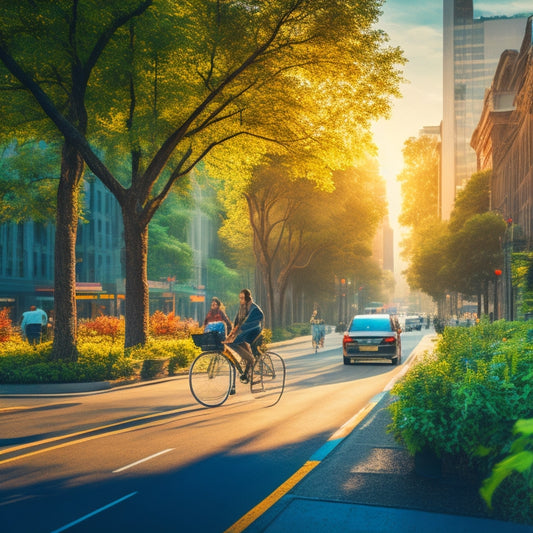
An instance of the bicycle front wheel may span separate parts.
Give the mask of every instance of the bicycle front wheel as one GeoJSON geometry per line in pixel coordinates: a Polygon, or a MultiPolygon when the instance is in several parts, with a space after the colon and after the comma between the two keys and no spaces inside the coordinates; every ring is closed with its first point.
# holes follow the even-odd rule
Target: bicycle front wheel
{"type": "Polygon", "coordinates": [[[235,370],[228,358],[223,354],[219,352],[204,352],[197,357],[192,364],[189,371],[189,382],[191,393],[198,402],[207,407],[214,407],[222,405],[225,402],[234,386],[235,370]]]}
{"type": "Polygon", "coordinates": [[[283,393],[285,384],[286,370],[284,361],[278,353],[270,352],[266,352],[258,357],[253,367],[251,381],[251,391],[254,397],[266,401],[268,406],[273,406],[279,401],[283,393]]]}

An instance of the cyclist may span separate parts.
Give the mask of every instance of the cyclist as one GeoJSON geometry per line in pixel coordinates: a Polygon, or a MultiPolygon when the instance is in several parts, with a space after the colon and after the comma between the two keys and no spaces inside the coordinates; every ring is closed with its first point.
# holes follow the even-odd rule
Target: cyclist
{"type": "Polygon", "coordinates": [[[250,289],[242,289],[239,295],[240,306],[235,319],[233,328],[225,341],[228,347],[236,352],[246,363],[246,367],[244,372],[240,379],[242,383],[249,383],[250,371],[254,363],[255,359],[251,350],[251,343],[258,338],[262,331],[262,322],[264,318],[264,314],[260,307],[253,301],[250,289]]]}

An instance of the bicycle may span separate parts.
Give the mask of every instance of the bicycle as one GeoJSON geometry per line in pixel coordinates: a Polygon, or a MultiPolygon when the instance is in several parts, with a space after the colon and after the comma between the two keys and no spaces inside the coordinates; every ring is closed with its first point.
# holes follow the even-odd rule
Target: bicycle
{"type": "MultiPolygon", "coordinates": [[[[201,404],[207,407],[216,407],[222,405],[230,395],[236,394],[236,375],[245,376],[245,371],[241,362],[234,352],[223,343],[216,332],[193,334],[192,337],[195,344],[202,349],[202,353],[193,361],[189,370],[189,384],[192,395],[201,404]]],[[[258,337],[251,345],[255,360],[251,370],[249,381],[250,391],[255,397],[271,400],[270,407],[279,402],[284,390],[286,373],[285,362],[279,354],[261,348],[262,337],[258,337]]]]}
{"type": "Polygon", "coordinates": [[[325,326],[320,323],[312,323],[312,345],[315,351],[315,355],[317,352],[319,347],[323,348],[324,344],[325,332],[325,326]]]}

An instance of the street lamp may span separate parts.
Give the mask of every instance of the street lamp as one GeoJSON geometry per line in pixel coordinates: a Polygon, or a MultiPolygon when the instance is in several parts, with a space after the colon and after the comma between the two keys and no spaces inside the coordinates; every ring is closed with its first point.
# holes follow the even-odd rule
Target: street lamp
{"type": "Polygon", "coordinates": [[[495,269],[494,272],[495,276],[494,283],[494,307],[493,316],[495,321],[498,320],[498,281],[499,277],[503,274],[501,269],[495,269]]]}

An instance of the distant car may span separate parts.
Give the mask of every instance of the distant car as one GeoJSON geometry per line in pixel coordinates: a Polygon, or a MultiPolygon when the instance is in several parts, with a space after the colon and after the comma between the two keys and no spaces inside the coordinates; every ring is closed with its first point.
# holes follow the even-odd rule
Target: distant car
{"type": "Polygon", "coordinates": [[[343,356],[344,364],[354,363],[358,360],[389,359],[392,364],[398,364],[401,360],[401,329],[395,317],[387,314],[366,314],[354,316],[343,338],[343,356]]]}
{"type": "Polygon", "coordinates": [[[405,320],[405,331],[411,331],[415,330],[420,331],[422,327],[421,317],[417,316],[408,316],[405,320]]]}

